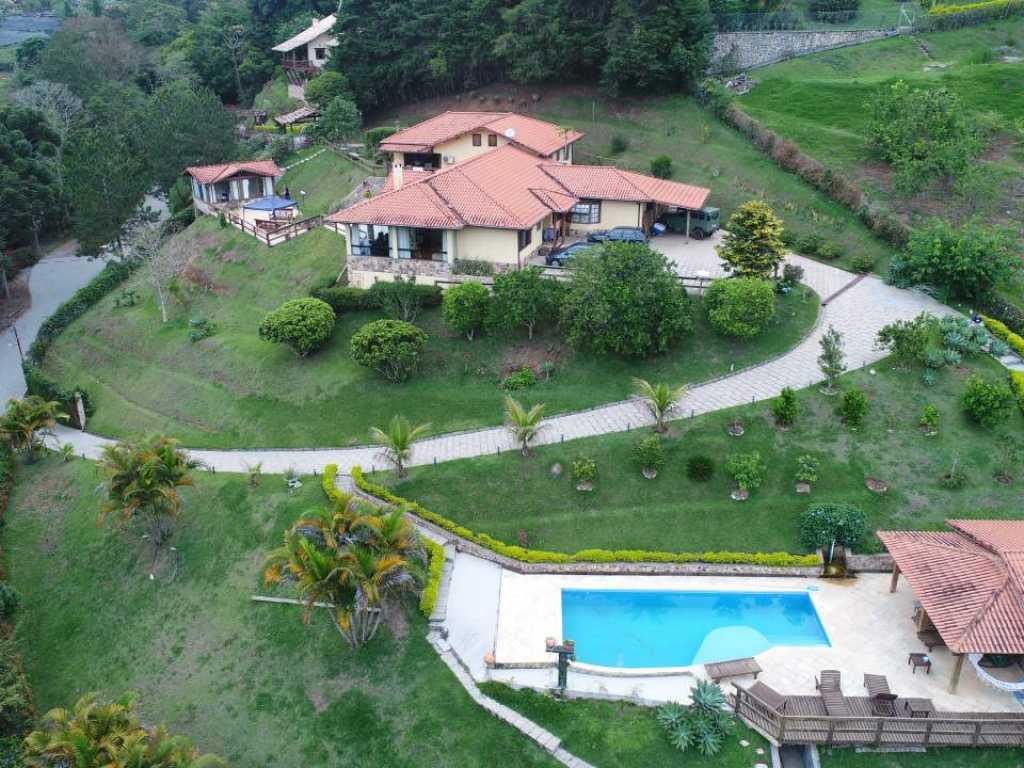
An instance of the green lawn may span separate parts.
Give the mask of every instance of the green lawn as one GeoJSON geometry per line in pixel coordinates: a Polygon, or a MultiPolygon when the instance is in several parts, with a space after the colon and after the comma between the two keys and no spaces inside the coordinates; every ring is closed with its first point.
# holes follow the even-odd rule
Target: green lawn
{"type": "MultiPolygon", "coordinates": [[[[722,208],[722,223],[737,206],[755,197],[767,200],[796,235],[817,233],[841,247],[846,255],[838,262],[845,265],[856,253],[872,253],[881,265],[887,264],[892,250],[866,230],[853,213],[825,197],[795,176],[783,171],[744,137],[700,108],[692,99],[683,96],[643,99],[610,99],[594,90],[583,87],[537,92],[543,96],[533,111],[537,116],[585,132],[586,136],[576,146],[576,162],[598,162],[649,173],[651,159],[664,153],[673,159],[673,179],[709,187],[712,191],[708,204],[722,208]],[[627,138],[629,147],[620,156],[610,156],[611,138],[617,134],[627,138]]],[[[395,115],[380,118],[378,125],[393,124],[397,116],[404,126],[446,109],[491,108],[505,109],[513,107],[474,107],[450,100],[434,100],[408,106],[395,115]]],[[[501,87],[488,89],[488,93],[503,93],[501,87]]]]}
{"type": "Polygon", "coordinates": [[[1024,91],[1018,86],[1024,76],[1024,63],[1001,61],[1005,45],[1019,53],[1024,45],[1024,20],[1018,19],[950,31],[898,37],[798,58],[752,72],[757,87],[738,101],[743,109],[778,133],[797,142],[806,153],[848,174],[873,197],[914,218],[970,212],[940,184],[908,200],[894,193],[890,171],[873,157],[866,143],[871,97],[887,84],[901,78],[916,87],[946,87],[960,96],[967,110],[985,124],[998,129],[998,136],[982,160],[999,192],[992,201],[974,201],[981,215],[1017,225],[1024,221],[1024,209],[1018,204],[1024,170],[1024,153],[1012,130],[1013,123],[1024,118],[1024,91]]]}
{"type": "MultiPolygon", "coordinates": [[[[846,375],[845,386],[861,386],[872,401],[865,425],[855,432],[839,424],[833,412],[837,402],[812,389],[797,393],[803,413],[790,430],[776,428],[766,402],[675,422],[665,443],[667,463],[654,481],[643,479],[631,453],[638,433],[609,435],[539,448],[530,459],[512,453],[411,469],[409,478],[396,484],[392,472],[378,472],[374,479],[469,528],[514,543],[524,530],[531,548],[565,551],[593,548],[686,551],[800,551],[797,520],[810,502],[839,501],[859,505],[868,515],[870,528],[890,527],[915,529],[935,527],[948,517],[1019,517],[1023,477],[1007,486],[993,481],[996,455],[994,436],[970,423],[960,413],[958,401],[968,370],[945,371],[931,390],[920,383],[920,372],[896,372],[883,360],[872,377],[866,370],[846,375]],[[769,466],[764,484],[744,503],[729,499],[732,484],[723,467],[728,454],[759,450],[769,466]],[[810,453],[821,460],[819,480],[809,497],[795,494],[796,457],[810,453]],[[581,455],[595,458],[599,475],[594,492],[579,493],[569,475],[572,461],[581,455]],[[706,484],[687,479],[684,469],[687,458],[700,453],[715,459],[715,477],[706,484]],[[966,464],[970,480],[965,489],[943,490],[938,481],[956,457],[966,464]],[[917,425],[924,404],[930,402],[941,410],[940,435],[926,438],[917,425]],[[739,439],[727,435],[726,426],[738,415],[745,421],[746,434],[739,439]],[[889,492],[879,496],[865,488],[865,476],[888,482],[889,492]],[[567,469],[561,478],[553,478],[549,470],[556,461],[567,469]]],[[[969,369],[1005,375],[995,361],[986,358],[970,364],[969,369]]],[[[1020,436],[1024,426],[1020,412],[1014,408],[1005,429],[1020,436]]],[[[865,547],[880,546],[872,536],[865,547]]]]}
{"type": "MultiPolygon", "coordinates": [[[[343,200],[367,175],[366,171],[349,160],[328,149],[310,160],[287,171],[277,188],[281,193],[287,186],[292,196],[299,204],[302,217],[333,212],[339,209],[343,200]]],[[[291,165],[320,151],[322,147],[315,146],[290,155],[285,165],[291,165]]]]}
{"type": "Polygon", "coordinates": [[[342,237],[323,228],[270,250],[234,228],[221,229],[213,218],[194,223],[177,244],[198,254],[195,263],[212,279],[213,291],[198,294],[188,309],[175,304],[171,321],[161,326],[152,288],[142,275],[135,279],[141,301],[135,308],[114,309],[115,296],[107,297],[67,330],[51,349],[44,367],[61,381],[87,387],[97,407],[89,429],[114,436],[159,430],[196,447],[308,447],[366,443],[368,429],[399,411],[417,422],[431,421],[435,433],[501,423],[503,393],[498,383],[509,370],[542,360],[555,361],[554,375],[523,395],[527,401],[545,401],[550,412],[574,410],[628,397],[633,376],[693,383],[788,350],[814,324],[819,300],[813,293],[780,298],[776,324],[759,338],[748,342],[732,341],[714,334],[695,305],[696,329],[667,354],[646,362],[575,355],[551,331],[534,339],[485,336],[471,343],[447,331],[436,308],[426,312],[417,321],[430,336],[421,373],[403,385],[388,384],[352,361],[349,350],[350,336],[378,313],[362,312],[341,316],[329,345],[310,358],[298,360],[287,348],[259,340],[256,330],[264,314],[288,299],[306,295],[311,285],[341,270],[344,244],[342,237]],[[188,319],[204,317],[216,324],[217,334],[195,345],[188,340],[188,319]]]}
{"type": "Polygon", "coordinates": [[[300,491],[290,495],[279,477],[267,477],[253,490],[241,475],[201,475],[194,489],[184,489],[185,504],[172,542],[182,557],[176,579],[162,562],[155,582],[148,579],[151,555],[135,534],[97,526],[96,470],[82,459],[65,465],[55,457],[21,468],[3,534],[4,564],[12,584],[22,596],[18,634],[38,710],[67,705],[89,690],[110,698],[130,689],[140,693],[143,721],[168,723],[172,730],[189,735],[202,750],[222,754],[235,766],[451,767],[556,766],[539,748],[474,704],[425,640],[426,624],[411,603],[396,613],[370,646],[353,653],[323,615],[304,627],[297,607],[253,604],[248,596],[260,590],[260,567],[265,556],[295,517],[324,501],[317,483],[310,477],[300,491]]]}
{"type": "Polygon", "coordinates": [[[1024,768],[1024,753],[1018,749],[931,749],[924,753],[875,753],[865,752],[859,753],[852,749],[827,749],[820,752],[822,768],[1024,768]]]}
{"type": "Polygon", "coordinates": [[[487,683],[481,687],[486,694],[513,708],[562,739],[562,745],[573,754],[597,766],[615,766],[619,768],[666,768],[685,765],[694,768],[749,768],[758,762],[771,763],[766,740],[739,722],[718,755],[707,759],[696,752],[682,753],[671,746],[666,732],[658,723],[653,709],[622,702],[579,700],[564,701],[527,689],[517,690],[498,683],[487,683]],[[740,739],[749,741],[749,747],[740,746],[740,739]],[[755,752],[759,747],[766,753],[760,756],[755,752]]]}

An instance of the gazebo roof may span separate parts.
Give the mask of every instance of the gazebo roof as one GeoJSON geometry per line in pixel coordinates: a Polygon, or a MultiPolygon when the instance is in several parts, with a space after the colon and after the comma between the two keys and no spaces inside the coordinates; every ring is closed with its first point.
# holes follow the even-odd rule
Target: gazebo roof
{"type": "Polygon", "coordinates": [[[939,532],[879,531],[878,536],[892,556],[900,572],[906,577],[919,601],[947,646],[955,653],[1024,654],[1024,520],[946,520],[952,530],[939,532]]]}

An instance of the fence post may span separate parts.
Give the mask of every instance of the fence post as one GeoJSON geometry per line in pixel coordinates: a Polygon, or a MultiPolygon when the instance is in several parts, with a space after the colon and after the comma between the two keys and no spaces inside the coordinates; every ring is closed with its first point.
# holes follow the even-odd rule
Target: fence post
{"type": "Polygon", "coordinates": [[[972,736],[971,745],[976,747],[979,743],[982,721],[978,720],[975,724],[975,727],[972,736]]]}
{"type": "Polygon", "coordinates": [[[882,733],[885,721],[881,718],[878,718],[876,723],[875,736],[875,744],[880,746],[882,733]]]}

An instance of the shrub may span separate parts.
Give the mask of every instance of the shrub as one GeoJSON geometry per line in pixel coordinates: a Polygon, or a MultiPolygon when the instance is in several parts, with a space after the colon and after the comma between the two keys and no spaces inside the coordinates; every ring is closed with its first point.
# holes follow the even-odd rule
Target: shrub
{"type": "Polygon", "coordinates": [[[188,325],[189,329],[188,336],[190,342],[195,343],[216,334],[217,325],[205,318],[197,318],[189,320],[188,325]]]}
{"type": "Polygon", "coordinates": [[[671,157],[664,155],[658,155],[650,161],[650,172],[652,176],[661,179],[667,179],[671,178],[673,170],[671,157]]]}
{"type": "Polygon", "coordinates": [[[818,254],[819,250],[824,244],[824,240],[819,234],[808,234],[797,239],[796,244],[796,249],[798,253],[809,256],[813,256],[818,254]]]}
{"type": "Polygon", "coordinates": [[[961,489],[967,485],[969,479],[965,468],[958,458],[954,460],[949,471],[941,476],[939,480],[941,487],[948,490],[957,490],[961,489]]]}
{"type": "Polygon", "coordinates": [[[433,612],[437,602],[445,563],[445,554],[443,546],[422,535],[420,540],[427,550],[429,561],[427,579],[420,596],[419,608],[422,614],[429,619],[433,612]]]}
{"type": "Polygon", "coordinates": [[[634,455],[641,468],[647,470],[658,470],[664,465],[665,457],[661,437],[655,433],[640,438],[633,444],[634,455]]]}
{"type": "Polygon", "coordinates": [[[1006,324],[998,320],[988,317],[983,316],[982,318],[985,326],[993,336],[1005,342],[1016,352],[1020,355],[1024,357],[1024,336],[1019,335],[1011,330],[1006,324]]]}
{"type": "Polygon", "coordinates": [[[1024,372],[1018,371],[1010,371],[1009,376],[1010,387],[1014,394],[1021,412],[1024,413],[1024,372]]]}
{"type": "Polygon", "coordinates": [[[553,322],[557,317],[560,297],[564,291],[564,286],[556,280],[545,278],[541,267],[527,267],[522,269],[504,272],[495,278],[491,296],[488,323],[490,327],[509,331],[519,328],[526,328],[529,339],[533,338],[537,325],[553,322]]]}
{"type": "Polygon", "coordinates": [[[830,23],[840,23],[849,21],[856,17],[861,0],[809,0],[808,13],[813,18],[830,23]]]}
{"type": "Polygon", "coordinates": [[[686,474],[689,479],[698,482],[708,482],[713,478],[714,472],[714,462],[712,458],[704,455],[695,455],[687,459],[686,466],[686,474]]]}
{"type": "Polygon", "coordinates": [[[259,337],[270,342],[287,344],[298,356],[306,356],[321,348],[330,337],[334,329],[335,317],[333,309],[323,301],[313,298],[303,298],[287,301],[275,310],[265,316],[259,327],[259,337]]]}
{"type": "Polygon", "coordinates": [[[753,277],[768,278],[774,276],[783,259],[785,249],[781,239],[783,228],[782,222],[766,202],[759,200],[752,200],[740,205],[729,218],[725,228],[726,232],[720,244],[716,246],[716,253],[731,266],[734,274],[740,277],[753,277]]]}
{"type": "Polygon", "coordinates": [[[351,338],[351,352],[354,360],[361,365],[373,369],[387,380],[394,382],[401,382],[409,378],[416,368],[427,341],[427,335],[416,326],[403,321],[384,319],[368,323],[360,328],[351,338]]]}
{"type": "Polygon", "coordinates": [[[370,157],[376,155],[380,144],[385,139],[397,132],[397,128],[389,126],[384,126],[366,129],[363,133],[365,149],[370,157]]]}
{"type": "Polygon", "coordinates": [[[490,293],[482,284],[474,282],[467,282],[449,288],[442,298],[442,309],[445,322],[454,330],[466,336],[468,340],[472,341],[476,332],[481,328],[487,318],[490,304],[490,293]]]}
{"type": "Polygon", "coordinates": [[[310,80],[305,89],[305,100],[322,110],[338,96],[351,97],[352,93],[348,78],[342,73],[332,70],[326,70],[310,80]]]}
{"type": "Polygon", "coordinates": [[[16,590],[7,582],[0,582],[0,619],[8,620],[14,615],[20,604],[20,596],[16,590]]]}
{"type": "Polygon", "coordinates": [[[664,352],[680,337],[692,329],[690,301],[666,256],[643,244],[611,243],[593,252],[584,252],[575,259],[573,280],[565,290],[562,306],[562,323],[569,345],[599,354],[614,354],[641,358],[664,352]]]}
{"type": "Polygon", "coordinates": [[[695,749],[707,758],[720,753],[727,735],[735,729],[735,717],[728,711],[726,698],[718,684],[699,679],[691,692],[691,704],[687,707],[671,702],[657,708],[657,719],[669,733],[670,742],[680,751],[695,749]]]}
{"type": "Polygon", "coordinates": [[[719,333],[740,338],[751,338],[763,332],[774,315],[775,307],[775,299],[772,284],[765,280],[751,277],[715,280],[706,290],[704,302],[710,323],[719,333]]]}
{"type": "Polygon", "coordinates": [[[506,376],[502,383],[502,388],[508,391],[516,391],[528,388],[534,386],[537,382],[536,376],[533,370],[529,366],[525,366],[506,376]]]}
{"type": "Polygon", "coordinates": [[[573,461],[572,468],[573,476],[575,483],[594,483],[597,479],[597,465],[595,459],[588,457],[582,456],[573,461]]]}
{"type": "Polygon", "coordinates": [[[810,484],[816,483],[818,479],[818,471],[820,464],[820,459],[808,454],[797,457],[797,470],[795,474],[795,479],[799,482],[810,484]]]}
{"type": "Polygon", "coordinates": [[[1013,400],[1013,394],[1006,383],[977,374],[968,377],[962,397],[962,407],[972,420],[985,427],[991,429],[1001,424],[1006,419],[1013,400]]]}
{"type": "Polygon", "coordinates": [[[452,274],[475,276],[492,276],[495,272],[494,263],[483,260],[460,259],[456,258],[452,263],[452,274]]]}
{"type": "Polygon", "coordinates": [[[863,511],[853,505],[829,503],[822,503],[810,506],[801,516],[800,529],[801,540],[804,546],[822,550],[826,562],[831,562],[835,546],[852,547],[858,542],[865,532],[866,524],[866,517],[863,511]]]}
{"type": "Polygon", "coordinates": [[[783,267],[783,271],[782,282],[791,287],[796,285],[802,281],[804,276],[804,267],[794,264],[786,263],[783,267]]]}
{"type": "Polygon", "coordinates": [[[881,327],[876,338],[876,346],[889,351],[896,359],[903,366],[927,361],[928,344],[935,326],[934,318],[926,313],[922,313],[912,320],[898,320],[881,327]]]}
{"type": "Polygon", "coordinates": [[[331,306],[338,315],[350,311],[359,311],[373,308],[368,291],[354,287],[333,285],[333,280],[331,285],[314,288],[311,292],[311,296],[325,302],[331,306]]]}
{"type": "Polygon", "coordinates": [[[749,491],[757,488],[762,484],[767,467],[760,453],[755,451],[748,453],[740,453],[729,456],[726,463],[726,470],[733,478],[738,488],[749,491]]]}
{"type": "Polygon", "coordinates": [[[799,413],[799,405],[797,400],[795,391],[789,387],[784,387],[778,398],[772,401],[772,410],[776,424],[783,426],[788,426],[794,423],[799,413]]]}
{"type": "Polygon", "coordinates": [[[434,285],[416,285],[413,275],[405,279],[398,277],[393,281],[378,281],[367,291],[367,301],[369,306],[382,309],[390,318],[414,323],[422,307],[433,307],[440,306],[442,302],[442,289],[434,285]]]}
{"type": "MultiPolygon", "coordinates": [[[[0,638],[0,697],[4,703],[0,711],[0,733],[23,735],[31,727],[34,717],[31,690],[13,637],[0,638]]],[[[23,764],[19,761],[14,766],[23,764]]]]}
{"type": "Polygon", "coordinates": [[[919,425],[933,432],[938,429],[940,418],[940,413],[934,405],[930,404],[926,404],[923,408],[920,420],[919,425]]]}
{"type": "Polygon", "coordinates": [[[828,242],[824,242],[819,246],[817,254],[820,258],[828,260],[837,260],[843,256],[843,252],[841,248],[834,243],[828,242]]]}
{"type": "Polygon", "coordinates": [[[854,255],[850,262],[851,267],[855,272],[864,273],[869,273],[874,267],[877,260],[875,256],[865,253],[854,255]]]}
{"type": "Polygon", "coordinates": [[[851,427],[856,427],[861,425],[868,409],[868,400],[864,392],[858,389],[853,389],[844,393],[840,400],[838,409],[841,420],[847,425],[851,427]]]}
{"type": "Polygon", "coordinates": [[[616,134],[611,137],[609,149],[610,154],[614,156],[619,155],[626,151],[629,146],[629,141],[627,137],[621,134],[616,134]]]}

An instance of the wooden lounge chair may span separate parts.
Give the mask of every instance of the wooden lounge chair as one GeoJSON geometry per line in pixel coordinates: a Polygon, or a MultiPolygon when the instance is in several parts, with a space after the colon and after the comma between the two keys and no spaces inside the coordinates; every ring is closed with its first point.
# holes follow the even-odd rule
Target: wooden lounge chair
{"type": "Polygon", "coordinates": [[[774,712],[782,713],[786,710],[787,698],[762,682],[754,682],[746,691],[747,696],[754,698],[774,712]]]}
{"type": "Polygon", "coordinates": [[[917,635],[919,639],[926,647],[929,652],[935,647],[944,647],[945,643],[939,633],[935,629],[919,631],[917,635]]]}
{"type": "Polygon", "coordinates": [[[725,678],[752,674],[755,680],[762,670],[754,658],[743,658],[732,660],[704,664],[705,670],[711,680],[716,683],[725,678]]]}
{"type": "Polygon", "coordinates": [[[823,670],[820,675],[820,679],[816,679],[816,687],[820,693],[822,701],[827,713],[832,716],[851,716],[853,712],[841,689],[841,672],[834,670],[823,670]]]}
{"type": "Polygon", "coordinates": [[[896,717],[896,704],[897,696],[892,694],[885,676],[874,674],[864,674],[864,686],[868,690],[872,712],[875,716],[896,717]]]}

